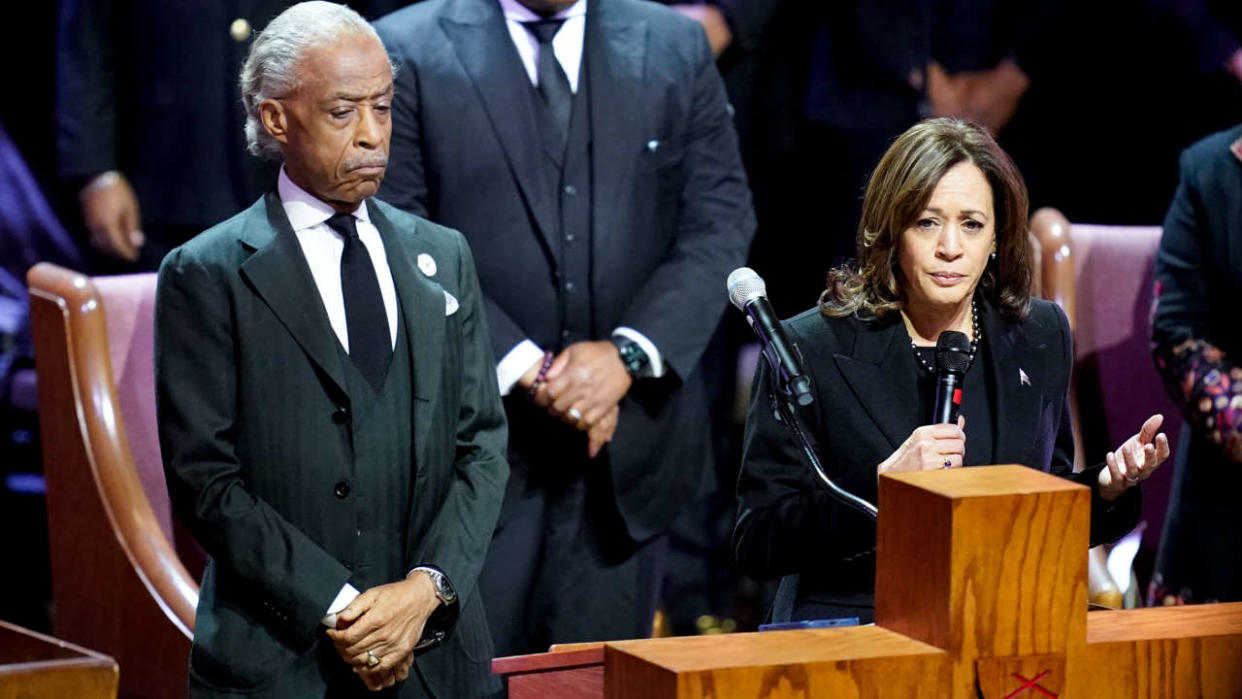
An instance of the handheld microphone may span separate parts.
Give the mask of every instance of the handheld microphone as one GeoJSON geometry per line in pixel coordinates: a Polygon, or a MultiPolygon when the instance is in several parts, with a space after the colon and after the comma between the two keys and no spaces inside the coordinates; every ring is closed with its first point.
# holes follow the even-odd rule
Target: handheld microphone
{"type": "Polygon", "coordinates": [[[933,423],[956,423],[962,397],[961,384],[962,378],[970,363],[970,341],[965,334],[957,331],[944,331],[938,336],[935,354],[935,367],[937,379],[933,417],[933,423]]]}
{"type": "Polygon", "coordinates": [[[747,266],[735,269],[728,277],[727,284],[730,299],[734,306],[746,313],[752,327],[761,340],[772,367],[779,377],[781,386],[792,395],[798,404],[804,406],[811,404],[814,400],[811,389],[811,381],[802,368],[797,346],[787,338],[766,296],[766,285],[763,279],[747,266]]]}

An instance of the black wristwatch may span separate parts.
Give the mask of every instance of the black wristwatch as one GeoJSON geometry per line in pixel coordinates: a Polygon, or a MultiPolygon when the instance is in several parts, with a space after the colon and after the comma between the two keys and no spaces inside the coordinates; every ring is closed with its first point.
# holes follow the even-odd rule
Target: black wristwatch
{"type": "Polygon", "coordinates": [[[612,343],[616,346],[623,364],[630,375],[636,379],[651,376],[650,363],[650,358],[638,343],[631,339],[622,335],[615,335],[610,338],[612,343]]]}

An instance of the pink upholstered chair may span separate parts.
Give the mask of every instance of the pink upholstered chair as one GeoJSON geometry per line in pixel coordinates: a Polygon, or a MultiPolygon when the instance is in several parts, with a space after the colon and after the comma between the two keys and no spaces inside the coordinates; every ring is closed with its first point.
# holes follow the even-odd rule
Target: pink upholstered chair
{"type": "Polygon", "coordinates": [[[121,696],[170,698],[185,695],[187,662],[204,556],[195,543],[183,533],[172,514],[165,484],[156,429],[153,365],[154,274],[90,278],[50,264],[39,264],[28,273],[45,473],[56,636],[112,655],[120,665],[121,696]]]}
{"type": "MultiPolygon", "coordinates": [[[[1058,210],[1047,208],[1037,211],[1031,221],[1032,232],[1040,242],[1042,297],[1058,302],[1067,313],[1074,336],[1075,349],[1076,431],[1079,437],[1078,463],[1099,463],[1106,453],[1134,433],[1148,415],[1159,412],[1166,418],[1163,428],[1175,450],[1182,423],[1179,409],[1166,395],[1150,355],[1149,324],[1153,266],[1162,228],[1150,227],[1071,224],[1058,210]]],[[[1172,472],[1171,461],[1143,484],[1145,528],[1140,562],[1153,560],[1167,508],[1172,472]]],[[[1141,579],[1149,577],[1150,569],[1139,570],[1141,579]]]]}

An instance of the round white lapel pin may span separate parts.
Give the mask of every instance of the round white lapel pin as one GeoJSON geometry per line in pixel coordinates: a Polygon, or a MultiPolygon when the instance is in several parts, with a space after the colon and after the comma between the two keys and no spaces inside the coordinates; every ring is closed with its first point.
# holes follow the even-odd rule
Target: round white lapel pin
{"type": "Polygon", "coordinates": [[[417,264],[419,268],[426,276],[430,277],[435,275],[437,271],[437,267],[433,258],[428,253],[420,253],[417,258],[417,264]]]}

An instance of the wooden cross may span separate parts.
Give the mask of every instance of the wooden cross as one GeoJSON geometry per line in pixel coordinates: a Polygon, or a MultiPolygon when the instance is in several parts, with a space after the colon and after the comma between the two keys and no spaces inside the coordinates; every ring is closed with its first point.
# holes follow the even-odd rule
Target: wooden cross
{"type": "Polygon", "coordinates": [[[1084,486],[1019,465],[885,475],[880,478],[875,626],[781,631],[579,644],[560,652],[495,659],[492,671],[507,675],[511,699],[573,697],[622,699],[900,697],[1012,699],[1030,697],[1242,697],[1242,603],[1087,612],[1087,563],[1090,491],[1084,486]]]}

